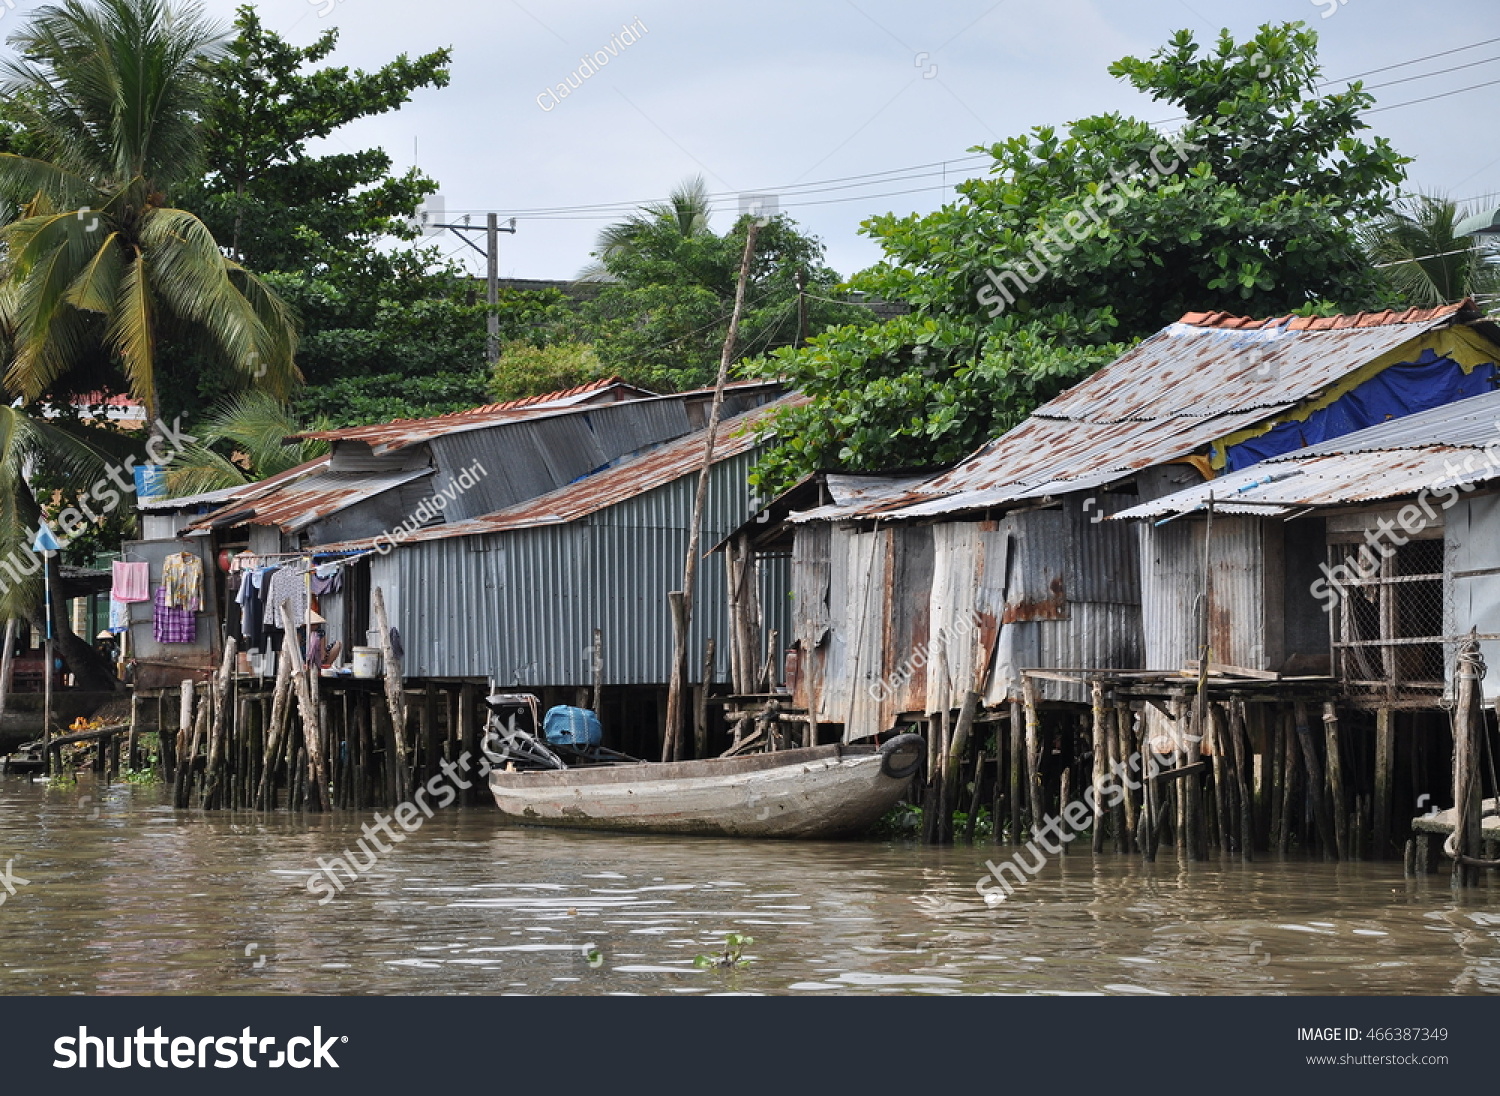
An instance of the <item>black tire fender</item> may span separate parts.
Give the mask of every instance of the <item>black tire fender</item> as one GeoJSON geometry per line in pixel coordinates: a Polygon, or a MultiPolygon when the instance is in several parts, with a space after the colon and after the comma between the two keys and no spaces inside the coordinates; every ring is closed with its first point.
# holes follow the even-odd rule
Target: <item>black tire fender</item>
{"type": "Polygon", "coordinates": [[[926,750],[925,740],[919,735],[907,733],[892,739],[880,747],[882,773],[891,779],[902,780],[909,778],[920,768],[925,760],[926,750]]]}

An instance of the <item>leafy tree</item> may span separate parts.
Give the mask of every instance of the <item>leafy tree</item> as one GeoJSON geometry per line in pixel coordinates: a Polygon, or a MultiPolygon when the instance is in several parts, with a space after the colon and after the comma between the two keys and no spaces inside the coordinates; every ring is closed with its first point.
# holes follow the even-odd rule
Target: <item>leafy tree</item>
{"type": "Polygon", "coordinates": [[[614,281],[615,275],[609,266],[635,253],[647,242],[661,237],[686,239],[710,234],[711,203],[703,177],[698,176],[690,179],[673,191],[665,202],[652,203],[602,230],[596,243],[595,261],[580,274],[580,280],[614,281]]]}
{"type": "Polygon", "coordinates": [[[384,279],[398,272],[375,246],[386,237],[415,237],[410,221],[422,200],[438,186],[415,168],[393,177],[390,157],[380,148],[310,156],[308,142],[327,137],[352,122],[398,109],[419,89],[447,87],[451,49],[440,49],[411,60],[404,54],[372,73],[335,66],[316,68],[337,48],[338,30],[329,28],[307,47],[296,47],[262,26],[252,6],[241,6],[235,19],[236,36],[209,69],[211,83],[204,123],[206,172],[191,190],[193,205],[237,259],[260,271],[357,273],[384,279]]]}
{"type": "Polygon", "coordinates": [[[991,146],[991,177],[959,184],[960,199],[929,215],[873,217],[861,229],[881,243],[886,258],[850,283],[878,297],[910,303],[912,314],[877,328],[835,328],[800,350],[782,350],[754,366],[761,373],[785,376],[814,395],[811,404],[780,417],[780,447],[759,472],[762,490],[773,490],[820,466],[870,469],[951,461],[1113,355],[1119,347],[1193,310],[1220,309],[1255,315],[1374,305],[1381,288],[1358,243],[1357,226],[1383,214],[1408,162],[1380,138],[1362,140],[1359,112],[1373,101],[1359,84],[1320,96],[1315,33],[1296,23],[1270,26],[1240,44],[1226,31],[1206,52],[1186,30],[1147,60],[1125,58],[1109,70],[1187,117],[1171,138],[1145,123],[1113,114],[1084,118],[1061,132],[1045,126],[991,146]]]}
{"type": "Polygon", "coordinates": [[[1391,307],[1430,307],[1459,301],[1470,296],[1500,292],[1500,270],[1472,237],[1455,235],[1454,228],[1472,212],[1447,199],[1436,195],[1415,195],[1401,199],[1379,219],[1365,227],[1362,236],[1368,254],[1383,278],[1391,307]]]}
{"type": "Polygon", "coordinates": [[[489,392],[494,399],[501,402],[558,391],[594,381],[609,375],[591,346],[581,343],[560,343],[541,347],[519,340],[505,344],[492,372],[489,392]]]}
{"type": "Polygon", "coordinates": [[[10,42],[19,55],[0,64],[0,95],[37,154],[0,153],[0,196],[19,208],[19,216],[0,230],[0,328],[8,345],[5,385],[28,402],[49,393],[128,388],[154,415],[158,401],[158,346],[179,329],[204,340],[241,376],[285,393],[297,379],[293,322],[280,302],[256,276],[223,256],[211,232],[198,218],[167,203],[173,187],[191,178],[201,160],[201,119],[208,94],[202,66],[217,50],[218,35],[194,6],[175,11],[158,0],[103,0],[92,6],[70,0],[36,9],[10,42]]]}
{"type": "MultiPolygon", "coordinates": [[[[180,452],[168,466],[167,483],[171,495],[186,496],[254,482],[294,468],[327,452],[328,443],[314,439],[287,441],[288,437],[307,428],[300,424],[289,406],[262,392],[245,392],[222,402],[201,428],[197,441],[180,452]]],[[[319,423],[311,429],[320,429],[324,424],[319,423]]]]}
{"type": "MultiPolygon", "coordinates": [[[[580,306],[576,317],[559,318],[530,336],[534,344],[590,342],[605,371],[658,391],[673,391],[711,383],[716,374],[732,308],[749,218],[740,218],[722,237],[708,223],[708,200],[700,178],[680,186],[665,203],[653,204],[601,232],[593,265],[584,278],[602,283],[598,294],[580,306]]],[[[839,276],[823,263],[823,247],[816,238],[802,233],[788,217],[771,217],[759,231],[736,357],[741,358],[796,344],[799,332],[798,278],[806,282],[807,335],[835,324],[873,323],[868,309],[833,299],[839,276]]]]}

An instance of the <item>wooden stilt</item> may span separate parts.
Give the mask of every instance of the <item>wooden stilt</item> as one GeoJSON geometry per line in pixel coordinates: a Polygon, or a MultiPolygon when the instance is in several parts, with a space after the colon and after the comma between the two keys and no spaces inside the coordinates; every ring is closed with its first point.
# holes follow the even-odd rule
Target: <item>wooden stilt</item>
{"type": "Polygon", "coordinates": [[[1375,770],[1374,782],[1373,855],[1375,859],[1384,859],[1388,856],[1390,844],[1395,733],[1394,724],[1395,712],[1388,708],[1380,708],[1376,714],[1375,770]]]}
{"type": "Polygon", "coordinates": [[[1023,824],[1023,802],[1028,784],[1025,775],[1025,719],[1021,703],[1012,699],[1009,704],[1009,723],[1008,730],[1010,754],[1009,758],[1008,787],[1009,810],[1008,845],[1018,845],[1023,824]]]}
{"type": "Polygon", "coordinates": [[[1345,861],[1351,858],[1348,828],[1348,815],[1345,798],[1345,790],[1336,706],[1331,701],[1323,704],[1323,720],[1325,732],[1325,751],[1327,762],[1329,788],[1333,814],[1334,834],[1338,858],[1345,861]]]}
{"type": "Polygon", "coordinates": [[[1091,683],[1092,786],[1094,797],[1092,832],[1092,851],[1096,854],[1102,853],[1104,844],[1105,786],[1109,757],[1108,741],[1106,737],[1106,721],[1107,715],[1104,704],[1103,683],[1097,680],[1091,683]]]}
{"type": "Polygon", "coordinates": [[[1040,767],[1041,754],[1039,722],[1035,682],[1028,677],[1023,679],[1023,701],[1025,712],[1025,740],[1027,793],[1030,812],[1030,824],[1033,831],[1042,825],[1043,802],[1040,767]]]}

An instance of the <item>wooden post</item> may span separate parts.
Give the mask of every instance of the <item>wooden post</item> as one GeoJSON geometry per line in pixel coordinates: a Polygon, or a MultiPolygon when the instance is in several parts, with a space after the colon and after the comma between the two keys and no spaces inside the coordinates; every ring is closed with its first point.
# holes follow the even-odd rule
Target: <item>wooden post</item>
{"type": "Polygon", "coordinates": [[[1021,703],[1012,699],[1009,703],[1009,721],[1008,732],[1010,753],[1008,779],[1009,821],[1008,844],[1015,846],[1019,843],[1023,822],[1023,794],[1027,783],[1024,777],[1024,754],[1025,720],[1021,703]]]}
{"type": "Polygon", "coordinates": [[[603,670],[602,630],[598,628],[594,628],[592,638],[592,709],[598,717],[602,704],[603,670]]]}
{"type": "Polygon", "coordinates": [[[228,732],[227,717],[230,700],[230,680],[236,652],[236,639],[231,636],[225,642],[220,669],[211,683],[212,717],[205,774],[205,787],[201,805],[206,809],[212,809],[218,806],[224,750],[224,742],[228,732]]]}
{"type": "Polygon", "coordinates": [[[280,610],[285,634],[281,655],[290,661],[293,687],[302,721],[304,742],[307,758],[306,809],[313,812],[324,810],[327,787],[327,770],[321,747],[320,715],[309,673],[316,672],[316,667],[309,668],[304,664],[296,637],[297,633],[287,603],[283,602],[280,610]]]}
{"type": "Polygon", "coordinates": [[[1031,819],[1033,832],[1041,827],[1044,807],[1041,783],[1040,763],[1041,757],[1040,732],[1035,681],[1028,676],[1023,678],[1023,701],[1025,712],[1026,756],[1026,778],[1031,819]]]}
{"type": "Polygon", "coordinates": [[[278,658],[269,727],[266,736],[263,757],[263,766],[256,793],[255,806],[258,810],[269,809],[269,790],[274,779],[288,716],[289,696],[291,689],[291,663],[284,657],[278,658]]]}
{"type": "Polygon", "coordinates": [[[175,752],[176,762],[173,780],[173,805],[181,809],[187,806],[187,792],[183,770],[191,770],[192,756],[189,752],[189,741],[194,715],[194,701],[195,683],[191,678],[182,680],[180,687],[179,723],[175,752]]]}
{"type": "Polygon", "coordinates": [[[1221,704],[1214,704],[1209,707],[1207,726],[1212,753],[1214,816],[1217,822],[1221,852],[1228,853],[1232,850],[1232,831],[1233,793],[1231,785],[1232,756],[1225,731],[1226,717],[1221,704]]]}
{"type": "Polygon", "coordinates": [[[1457,690],[1456,702],[1451,714],[1454,746],[1453,751],[1454,830],[1445,847],[1453,858],[1452,880],[1454,887],[1463,887],[1479,883],[1480,869],[1470,862],[1481,856],[1482,818],[1479,732],[1482,727],[1483,713],[1480,682],[1483,671],[1477,641],[1471,638],[1460,644],[1455,671],[1457,690]]]}
{"type": "Polygon", "coordinates": [[[735,300],[721,355],[709,420],[705,433],[705,448],[689,528],[682,589],[668,594],[674,632],[674,650],[669,687],[662,760],[673,760],[679,753],[682,733],[688,637],[695,591],[702,520],[723,404],[723,397],[743,311],[758,228],[757,222],[747,221],[746,241],[736,287],[735,300]]]}
{"type": "Polygon", "coordinates": [[[2,722],[6,709],[12,680],[17,626],[17,619],[12,617],[7,620],[4,635],[4,649],[0,656],[0,722],[2,722]]]}
{"type": "Polygon", "coordinates": [[[1323,719],[1325,731],[1325,748],[1328,770],[1328,779],[1332,804],[1334,831],[1338,857],[1341,861],[1351,859],[1352,855],[1349,842],[1348,821],[1336,706],[1331,701],[1323,704],[1323,719]]]}
{"type": "Polygon", "coordinates": [[[694,757],[700,759],[708,756],[708,697],[713,675],[716,652],[715,638],[711,636],[705,640],[705,652],[700,685],[697,693],[694,716],[694,757]]]}
{"type": "Polygon", "coordinates": [[[1386,859],[1389,851],[1394,759],[1394,711],[1389,708],[1379,708],[1376,714],[1375,771],[1374,817],[1372,821],[1373,841],[1373,857],[1378,860],[1386,859]]]}
{"type": "Polygon", "coordinates": [[[1255,827],[1252,807],[1250,769],[1253,762],[1253,754],[1246,734],[1247,726],[1245,703],[1242,698],[1234,698],[1230,706],[1229,737],[1234,758],[1239,815],[1239,851],[1243,861],[1250,862],[1253,858],[1253,849],[1255,842],[1255,827]]]}
{"type": "Polygon", "coordinates": [[[1091,684],[1092,789],[1094,794],[1092,827],[1092,851],[1096,854],[1102,853],[1104,844],[1104,787],[1109,759],[1105,727],[1106,715],[1102,681],[1094,680],[1091,684]]]}
{"type": "Polygon", "coordinates": [[[397,803],[405,793],[408,783],[407,751],[405,739],[406,721],[406,703],[404,691],[404,669],[401,660],[395,655],[390,636],[390,627],[382,590],[378,585],[372,593],[372,607],[375,614],[382,652],[384,692],[389,713],[395,748],[394,777],[401,791],[397,794],[397,803]]]}
{"type": "Polygon", "coordinates": [[[1299,757],[1300,749],[1299,736],[1295,733],[1292,712],[1284,712],[1283,719],[1284,756],[1282,814],[1279,836],[1279,852],[1284,855],[1289,851],[1291,834],[1300,803],[1299,792],[1299,757]]]}
{"type": "Polygon", "coordinates": [[[1122,766],[1120,777],[1124,792],[1122,803],[1116,807],[1115,824],[1118,828],[1117,851],[1121,853],[1130,853],[1137,829],[1137,819],[1136,802],[1130,784],[1130,761],[1134,752],[1132,746],[1132,733],[1133,713],[1128,706],[1120,705],[1115,708],[1115,757],[1122,766]]]}
{"type": "Polygon", "coordinates": [[[1324,793],[1325,784],[1321,765],[1316,752],[1315,742],[1310,727],[1306,704],[1299,701],[1294,704],[1294,716],[1299,745],[1306,771],[1308,796],[1311,801],[1324,859],[1336,859],[1335,833],[1324,793]]]}
{"type": "MultiPolygon", "coordinates": [[[[460,685],[458,705],[458,727],[461,755],[476,765],[479,759],[477,737],[476,704],[476,685],[467,682],[460,685]]],[[[486,791],[483,780],[475,780],[475,788],[469,789],[466,802],[479,802],[486,791]]]]}

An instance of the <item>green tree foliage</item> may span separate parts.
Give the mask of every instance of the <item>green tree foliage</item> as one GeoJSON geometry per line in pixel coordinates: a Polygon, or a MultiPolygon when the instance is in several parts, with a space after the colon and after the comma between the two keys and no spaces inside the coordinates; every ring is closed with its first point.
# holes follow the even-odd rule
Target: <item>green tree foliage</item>
{"type": "Polygon", "coordinates": [[[257,271],[362,273],[383,280],[394,272],[374,245],[386,237],[414,237],[409,221],[422,200],[436,190],[436,183],[414,168],[394,177],[390,157],[380,148],[312,156],[307,145],[355,121],[399,109],[417,89],[447,87],[451,49],[440,49],[411,60],[404,54],[372,73],[335,66],[318,67],[337,48],[338,30],[327,29],[309,46],[296,47],[262,26],[253,8],[241,6],[235,19],[236,36],[209,70],[213,86],[204,125],[207,170],[190,193],[191,203],[235,257],[257,271]]]}
{"type": "Polygon", "coordinates": [[[1358,243],[1358,225],[1382,215],[1403,175],[1403,159],[1382,139],[1361,140],[1359,112],[1373,101],[1359,84],[1320,95],[1315,33],[1295,23],[1264,27],[1244,43],[1225,32],[1205,51],[1186,30],[1147,60],[1125,58],[1109,70],[1186,119],[1170,139],[1145,123],[1113,114],[1084,118],[1060,132],[1048,126],[991,146],[991,177],[958,185],[960,200],[928,215],[874,217],[861,228],[884,247],[885,261],[851,280],[856,289],[911,304],[912,314],[879,328],[834,328],[803,349],[777,352],[755,367],[762,373],[785,376],[814,396],[809,406],[785,413],[778,426],[783,442],[759,472],[762,490],[775,489],[820,466],[863,470],[950,462],[1113,356],[1120,347],[1194,310],[1222,309],[1252,315],[1375,305],[1381,288],[1358,243]]]}
{"type": "MultiPolygon", "coordinates": [[[[172,495],[185,496],[256,482],[300,465],[329,451],[327,442],[314,439],[291,441],[286,440],[303,429],[289,406],[267,394],[253,391],[238,394],[222,402],[199,429],[197,440],[177,454],[167,468],[168,489],[172,495]]],[[[311,429],[323,428],[321,422],[311,429]]]]}
{"type": "Polygon", "coordinates": [[[210,229],[193,214],[168,204],[172,190],[192,178],[202,160],[201,120],[208,96],[202,68],[218,48],[219,36],[194,6],[175,11],[157,0],[102,0],[93,6],[71,1],[34,10],[28,23],[9,40],[19,55],[0,65],[0,98],[36,153],[0,153],[0,192],[19,212],[0,232],[0,328],[8,348],[4,384],[27,402],[45,395],[125,387],[153,412],[157,409],[159,345],[178,332],[203,340],[241,377],[286,393],[296,381],[294,326],[282,303],[260,280],[222,254],[210,229]]]}
{"type": "MultiPolygon", "coordinates": [[[[337,46],[337,30],[324,31],[307,47],[294,46],[264,27],[249,6],[238,8],[235,37],[214,66],[205,126],[208,169],[196,179],[189,198],[233,253],[263,275],[295,312],[303,329],[298,361],[308,383],[295,399],[299,416],[344,424],[439,413],[484,401],[484,306],[474,304],[471,282],[437,261],[436,249],[388,244],[417,237],[411,218],[438,184],[415,169],[395,176],[389,156],[379,148],[314,156],[308,146],[356,121],[396,110],[419,91],[448,85],[450,49],[439,49],[411,59],[404,54],[371,73],[326,63],[337,46]]],[[[206,380],[184,395],[193,406],[215,402],[224,389],[202,347],[181,344],[178,351],[197,362],[192,374],[206,380]]]]}
{"type": "MultiPolygon", "coordinates": [[[[584,280],[601,283],[599,293],[580,307],[578,314],[532,336],[536,344],[590,341],[605,371],[657,391],[674,391],[713,383],[732,309],[749,219],[741,217],[722,237],[709,224],[710,201],[700,178],[681,185],[666,201],[648,206],[602,231],[593,254],[596,262],[583,272],[584,280]]],[[[798,335],[798,275],[806,277],[808,335],[837,324],[863,325],[872,322],[867,309],[833,299],[839,276],[823,263],[823,247],[816,238],[800,232],[788,217],[770,217],[758,233],[736,359],[794,345],[798,335]]]]}
{"type": "Polygon", "coordinates": [[[1428,307],[1460,301],[1467,297],[1500,292],[1500,268],[1473,237],[1455,235],[1454,228],[1474,211],[1437,195],[1408,195],[1362,231],[1364,245],[1382,278],[1391,308],[1428,307]]]}
{"type": "Polygon", "coordinates": [[[492,371],[490,393],[498,403],[557,391],[588,383],[609,375],[591,345],[581,343],[560,343],[539,347],[523,340],[517,340],[505,344],[492,371]]]}

